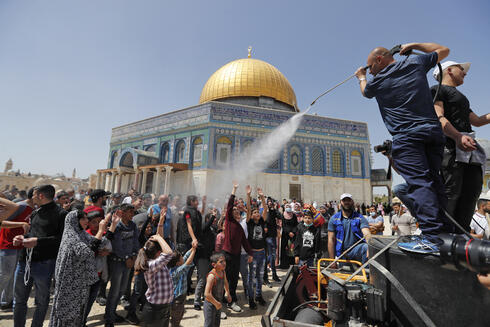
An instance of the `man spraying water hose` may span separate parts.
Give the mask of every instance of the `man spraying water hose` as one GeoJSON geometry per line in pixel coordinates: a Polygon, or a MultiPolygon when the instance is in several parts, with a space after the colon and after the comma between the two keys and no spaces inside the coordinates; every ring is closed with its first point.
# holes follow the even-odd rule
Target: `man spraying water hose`
{"type": "Polygon", "coordinates": [[[415,215],[423,234],[421,238],[407,243],[399,243],[400,248],[410,251],[425,253],[437,253],[441,241],[437,234],[449,231],[449,227],[443,211],[447,201],[439,172],[441,164],[445,139],[442,129],[435,112],[426,75],[428,71],[449,54],[449,48],[433,43],[409,43],[401,46],[400,53],[402,55],[414,49],[425,53],[421,55],[409,57],[402,61],[396,61],[390,51],[382,47],[378,47],[372,50],[367,59],[367,66],[373,76],[373,80],[367,81],[365,67],[360,67],[355,73],[359,80],[361,93],[368,98],[376,97],[383,120],[393,138],[392,152],[393,164],[409,185],[408,197],[413,199],[415,215]]]}

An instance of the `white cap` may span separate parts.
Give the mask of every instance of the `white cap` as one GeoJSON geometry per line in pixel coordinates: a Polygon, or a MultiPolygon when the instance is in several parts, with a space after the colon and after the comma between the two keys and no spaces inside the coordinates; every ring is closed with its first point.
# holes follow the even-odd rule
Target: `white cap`
{"type": "MultiPolygon", "coordinates": [[[[465,73],[467,73],[469,70],[471,65],[472,64],[468,62],[464,63],[460,63],[453,61],[446,61],[442,63],[441,62],[441,66],[443,71],[443,73],[445,69],[451,66],[460,65],[463,67],[465,73]]],[[[438,82],[439,80],[439,72],[440,74],[439,68],[437,65],[435,69],[434,68],[433,76],[438,82]]]]}
{"type": "Polygon", "coordinates": [[[402,203],[400,199],[398,197],[394,197],[392,200],[392,204],[400,204],[402,203]]]}
{"type": "Polygon", "coordinates": [[[484,200],[489,200],[490,202],[490,191],[486,192],[488,193],[481,193],[480,197],[479,198],[479,199],[484,200]]]}
{"type": "Polygon", "coordinates": [[[340,197],[340,200],[344,200],[342,199],[347,198],[353,199],[353,196],[351,194],[347,193],[343,193],[340,197]]]}

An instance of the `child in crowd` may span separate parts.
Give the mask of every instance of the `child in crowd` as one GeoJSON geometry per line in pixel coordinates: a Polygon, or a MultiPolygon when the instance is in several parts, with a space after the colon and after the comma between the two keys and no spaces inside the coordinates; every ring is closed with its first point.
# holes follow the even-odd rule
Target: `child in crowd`
{"type": "Polygon", "coordinates": [[[222,217],[218,222],[218,231],[219,231],[216,237],[215,244],[215,252],[221,252],[223,249],[224,240],[225,236],[225,230],[224,217],[222,217]]]}
{"type": "Polygon", "coordinates": [[[320,232],[318,228],[314,227],[313,222],[313,216],[310,210],[304,210],[303,215],[303,219],[302,223],[298,224],[297,232],[294,249],[295,253],[295,264],[300,265],[306,264],[309,266],[313,266],[315,257],[320,251],[320,232]]]}
{"type": "Polygon", "coordinates": [[[170,268],[170,272],[174,286],[174,299],[171,308],[171,327],[179,327],[185,311],[184,305],[185,303],[187,292],[187,275],[190,268],[192,267],[197,245],[196,244],[186,253],[184,257],[177,251],[169,262],[166,267],[170,268]]]}
{"type": "Polygon", "coordinates": [[[146,327],[161,326],[168,327],[169,325],[171,304],[173,300],[174,287],[167,265],[173,256],[173,251],[160,234],[153,235],[146,243],[144,247],[139,251],[135,265],[135,270],[141,273],[143,273],[148,287],[146,294],[147,303],[145,305],[143,312],[144,322],[146,327]]]}
{"type": "Polygon", "coordinates": [[[229,304],[232,300],[230,295],[227,278],[225,273],[226,263],[225,257],[223,253],[215,253],[210,258],[211,264],[213,268],[209,273],[207,277],[204,295],[205,295],[205,299],[203,307],[204,315],[204,327],[220,327],[220,312],[222,305],[221,303],[223,295],[223,289],[228,302],[229,304]]]}

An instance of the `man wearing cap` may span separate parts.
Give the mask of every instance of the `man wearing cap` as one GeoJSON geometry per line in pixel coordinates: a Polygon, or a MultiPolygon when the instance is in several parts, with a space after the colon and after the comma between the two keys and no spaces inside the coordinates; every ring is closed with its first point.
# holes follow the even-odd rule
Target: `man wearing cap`
{"type": "Polygon", "coordinates": [[[417,228],[416,222],[415,218],[410,215],[409,213],[405,212],[402,206],[401,200],[395,197],[392,201],[392,205],[394,214],[392,218],[391,225],[392,230],[397,236],[410,235],[414,234],[417,228]]]}
{"type": "MultiPolygon", "coordinates": [[[[343,193],[340,198],[341,204],[341,210],[334,214],[330,219],[328,223],[328,250],[330,258],[338,257],[362,238],[370,236],[369,224],[365,217],[354,210],[354,203],[352,195],[347,193],[343,193]]],[[[363,263],[367,261],[368,254],[367,253],[368,247],[366,241],[362,241],[354,247],[345,255],[345,259],[357,260],[363,263]]]]}
{"type": "Polygon", "coordinates": [[[103,209],[104,206],[106,206],[106,201],[108,196],[111,195],[111,192],[106,192],[105,190],[101,189],[94,189],[90,194],[90,198],[92,202],[92,205],[86,207],[87,212],[99,209],[103,209]]]}
{"type": "Polygon", "coordinates": [[[414,200],[414,213],[420,224],[424,236],[407,243],[400,243],[399,247],[405,250],[426,253],[438,252],[438,246],[443,242],[437,235],[448,230],[446,218],[442,209],[446,206],[447,200],[443,190],[443,183],[439,174],[445,138],[441,126],[433,109],[433,104],[431,94],[426,75],[428,71],[449,54],[449,48],[433,43],[409,43],[401,46],[400,54],[402,55],[412,50],[424,51],[424,54],[409,57],[396,62],[389,50],[379,47],[372,50],[367,59],[370,72],[374,77],[371,81],[366,81],[366,70],[361,66],[355,73],[359,80],[361,93],[368,98],[376,97],[383,120],[393,138],[392,152],[393,164],[408,184],[408,196],[414,200]]]}
{"type": "MultiPolygon", "coordinates": [[[[448,198],[447,210],[459,223],[463,227],[468,231],[474,209],[482,188],[484,168],[486,157],[483,149],[475,140],[475,135],[471,126],[484,126],[490,122],[490,114],[479,116],[472,111],[468,99],[456,88],[464,83],[464,79],[470,67],[470,62],[460,63],[452,61],[447,61],[441,64],[442,70],[442,82],[434,105],[437,116],[447,137],[444,152],[441,171],[445,186],[445,192],[448,198]]],[[[439,80],[440,70],[436,68],[433,75],[435,79],[439,80]]],[[[433,96],[437,92],[438,86],[434,85],[431,89],[433,96]]],[[[458,228],[454,232],[463,233],[458,228]]]]}

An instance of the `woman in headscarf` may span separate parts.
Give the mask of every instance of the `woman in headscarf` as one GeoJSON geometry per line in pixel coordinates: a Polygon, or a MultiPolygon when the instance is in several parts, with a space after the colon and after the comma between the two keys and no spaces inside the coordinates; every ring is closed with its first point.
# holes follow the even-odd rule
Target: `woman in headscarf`
{"type": "Polygon", "coordinates": [[[282,224],[281,244],[280,259],[280,269],[287,269],[292,264],[294,264],[294,244],[295,236],[297,229],[298,222],[296,214],[293,211],[291,204],[285,204],[285,210],[281,218],[282,224]]]}
{"type": "Polygon", "coordinates": [[[85,213],[79,210],[73,210],[66,216],[64,230],[56,263],[55,274],[55,289],[53,305],[49,325],[51,327],[77,327],[83,325],[84,315],[91,285],[97,282],[99,278],[97,272],[95,258],[95,253],[100,245],[103,233],[107,227],[107,222],[104,218],[100,223],[99,230],[95,237],[85,232],[88,224],[88,219],[85,213]]]}

